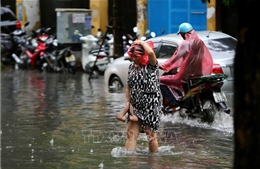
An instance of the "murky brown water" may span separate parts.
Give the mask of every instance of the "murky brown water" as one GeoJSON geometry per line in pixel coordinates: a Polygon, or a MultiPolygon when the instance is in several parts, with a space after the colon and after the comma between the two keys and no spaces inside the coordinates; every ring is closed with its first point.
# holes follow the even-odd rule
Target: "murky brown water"
{"type": "Polygon", "coordinates": [[[129,152],[124,150],[125,133],[125,123],[116,120],[115,115],[123,108],[125,99],[123,91],[118,93],[110,93],[104,85],[102,76],[96,79],[88,81],[89,75],[84,73],[78,73],[75,75],[65,74],[40,73],[36,71],[16,71],[10,70],[1,72],[1,165],[3,169],[45,169],[58,168],[67,169],[106,168],[110,169],[127,168],[139,169],[162,168],[184,169],[213,168],[219,169],[226,168],[232,168],[233,152],[233,122],[232,118],[224,114],[216,118],[216,121],[211,125],[201,124],[194,120],[182,120],[177,114],[173,116],[163,116],[159,137],[159,152],[155,154],[148,154],[145,134],[141,134],[138,140],[138,150],[135,152],[129,152]]]}

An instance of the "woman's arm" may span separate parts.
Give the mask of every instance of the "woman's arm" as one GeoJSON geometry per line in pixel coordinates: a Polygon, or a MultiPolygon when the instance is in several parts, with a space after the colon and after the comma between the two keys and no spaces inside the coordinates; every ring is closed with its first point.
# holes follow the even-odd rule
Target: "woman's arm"
{"type": "Polygon", "coordinates": [[[141,45],[143,47],[149,58],[149,63],[154,66],[155,64],[156,66],[157,61],[156,56],[153,50],[148,44],[141,40],[135,40],[134,43],[135,44],[141,45]]]}

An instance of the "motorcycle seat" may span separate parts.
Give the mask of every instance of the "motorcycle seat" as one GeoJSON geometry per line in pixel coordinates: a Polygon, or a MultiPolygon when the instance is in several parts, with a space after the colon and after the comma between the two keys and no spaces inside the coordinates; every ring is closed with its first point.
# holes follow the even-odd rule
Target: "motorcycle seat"
{"type": "Polygon", "coordinates": [[[186,80],[187,81],[182,81],[182,86],[185,93],[188,92],[189,89],[195,86],[197,86],[200,80],[202,75],[191,75],[187,77],[186,80]]]}
{"type": "Polygon", "coordinates": [[[22,45],[31,52],[35,52],[34,51],[36,48],[37,47],[27,44],[22,45]]]}

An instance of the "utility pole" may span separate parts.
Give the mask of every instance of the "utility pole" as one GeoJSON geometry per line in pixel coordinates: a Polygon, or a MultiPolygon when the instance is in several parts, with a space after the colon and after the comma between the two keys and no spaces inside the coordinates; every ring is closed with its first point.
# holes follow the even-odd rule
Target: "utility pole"
{"type": "Polygon", "coordinates": [[[113,53],[115,57],[119,57],[123,55],[123,42],[122,38],[124,30],[125,29],[123,23],[121,19],[122,19],[122,15],[120,10],[121,8],[121,0],[113,0],[113,17],[112,15],[113,24],[112,22],[113,28],[114,45],[114,49],[113,53]]]}

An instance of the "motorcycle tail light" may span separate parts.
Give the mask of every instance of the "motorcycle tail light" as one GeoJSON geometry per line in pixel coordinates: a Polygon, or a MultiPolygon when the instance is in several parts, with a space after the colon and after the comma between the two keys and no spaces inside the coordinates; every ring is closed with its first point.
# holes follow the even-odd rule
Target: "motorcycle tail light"
{"type": "Polygon", "coordinates": [[[42,50],[40,53],[40,57],[43,57],[44,56],[44,52],[42,50]]]}
{"type": "Polygon", "coordinates": [[[19,21],[17,22],[16,23],[16,29],[21,29],[21,22],[19,21]]]}
{"type": "Polygon", "coordinates": [[[105,57],[103,56],[97,55],[97,59],[103,59],[105,57]]]}
{"type": "Polygon", "coordinates": [[[66,57],[70,57],[72,54],[71,50],[67,50],[66,53],[66,57]]]}
{"type": "Polygon", "coordinates": [[[224,73],[220,65],[218,64],[213,64],[213,69],[212,73],[215,74],[224,74],[224,73]]]}

